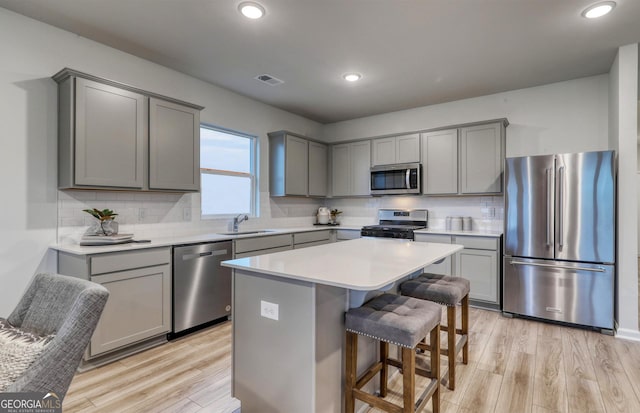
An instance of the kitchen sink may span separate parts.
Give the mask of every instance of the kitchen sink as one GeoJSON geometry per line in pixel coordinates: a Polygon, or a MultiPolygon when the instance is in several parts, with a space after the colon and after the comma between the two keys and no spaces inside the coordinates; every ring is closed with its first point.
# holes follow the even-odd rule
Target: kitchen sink
{"type": "Polygon", "coordinates": [[[253,231],[245,231],[233,232],[229,232],[217,233],[220,235],[240,235],[259,234],[275,232],[274,230],[255,230],[253,231]]]}

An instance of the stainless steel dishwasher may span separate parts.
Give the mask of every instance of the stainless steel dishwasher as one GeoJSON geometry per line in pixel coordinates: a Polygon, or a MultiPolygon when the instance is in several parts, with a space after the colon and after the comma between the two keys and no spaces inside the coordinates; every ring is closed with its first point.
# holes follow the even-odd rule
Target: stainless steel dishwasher
{"type": "Polygon", "coordinates": [[[221,261],[232,259],[232,241],[223,241],[211,243],[177,246],[173,248],[173,332],[170,337],[179,335],[204,324],[231,315],[231,269],[220,266],[221,261]]]}

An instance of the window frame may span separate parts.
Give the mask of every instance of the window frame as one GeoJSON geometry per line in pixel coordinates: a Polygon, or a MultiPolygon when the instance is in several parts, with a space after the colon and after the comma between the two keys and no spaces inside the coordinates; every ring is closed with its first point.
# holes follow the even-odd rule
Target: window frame
{"type": "MultiPolygon", "coordinates": [[[[207,129],[231,135],[237,136],[241,138],[249,139],[250,143],[250,173],[225,170],[213,169],[200,167],[201,183],[203,174],[214,175],[244,177],[249,177],[251,187],[250,194],[250,207],[251,211],[247,214],[252,218],[257,218],[259,214],[258,189],[258,178],[257,174],[258,166],[258,137],[250,134],[218,126],[205,123],[200,123],[200,130],[207,129]]],[[[241,214],[241,212],[233,214],[204,214],[202,208],[202,195],[203,189],[201,184],[200,193],[200,215],[202,220],[223,219],[229,219],[241,214]]]]}

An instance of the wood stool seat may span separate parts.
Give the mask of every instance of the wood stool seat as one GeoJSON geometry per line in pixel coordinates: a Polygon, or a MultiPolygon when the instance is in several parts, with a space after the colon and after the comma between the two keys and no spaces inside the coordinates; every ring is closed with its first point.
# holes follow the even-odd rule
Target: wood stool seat
{"type": "Polygon", "coordinates": [[[439,413],[439,385],[440,367],[439,363],[440,345],[440,322],[441,306],[430,302],[391,294],[383,294],[356,308],[350,309],[345,315],[346,338],[345,413],[354,413],[356,399],[363,401],[379,409],[389,412],[416,412],[421,410],[429,399],[431,399],[434,413],[439,413]],[[371,366],[357,379],[357,370],[358,334],[377,339],[380,343],[380,359],[371,366]],[[387,393],[388,364],[402,368],[403,380],[403,405],[399,406],[383,399],[387,393]],[[431,371],[416,368],[415,357],[417,348],[427,348],[420,340],[430,334],[430,343],[431,371]],[[378,373],[380,373],[380,398],[361,389],[370,380],[378,373]],[[416,403],[415,398],[415,373],[431,379],[416,403]],[[389,343],[400,346],[402,354],[402,362],[389,357],[389,343]]]}
{"type": "Polygon", "coordinates": [[[448,357],[448,389],[455,390],[455,367],[457,354],[462,351],[463,364],[468,364],[468,297],[470,289],[470,282],[466,278],[426,273],[418,277],[407,281],[401,284],[400,291],[402,295],[438,303],[447,306],[447,326],[441,326],[442,331],[447,331],[447,348],[440,351],[448,357]],[[456,329],[456,305],[461,302],[462,312],[460,329],[456,329]],[[455,336],[459,336],[458,341],[455,336]]]}

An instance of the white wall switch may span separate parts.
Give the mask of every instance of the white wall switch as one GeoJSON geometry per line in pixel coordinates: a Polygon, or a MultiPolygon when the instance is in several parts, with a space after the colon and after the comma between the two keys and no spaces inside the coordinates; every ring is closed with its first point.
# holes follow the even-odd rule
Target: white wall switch
{"type": "Polygon", "coordinates": [[[279,320],[279,305],[277,304],[261,300],[261,316],[267,318],[275,320],[279,320]]]}

